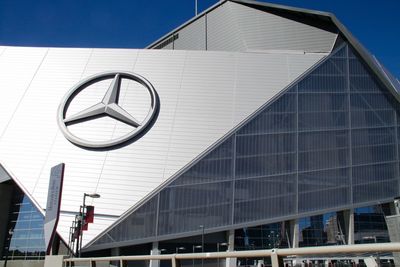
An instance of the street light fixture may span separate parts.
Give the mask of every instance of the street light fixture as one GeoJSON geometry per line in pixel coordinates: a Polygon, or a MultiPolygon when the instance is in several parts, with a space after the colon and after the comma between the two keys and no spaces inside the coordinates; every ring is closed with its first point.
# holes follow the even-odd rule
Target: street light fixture
{"type": "Polygon", "coordinates": [[[83,226],[86,213],[85,215],[86,204],[85,203],[86,197],[95,198],[100,198],[100,195],[96,193],[90,193],[92,194],[84,193],[83,199],[83,203],[82,208],[80,212],[80,231],[80,235],[78,238],[80,239],[79,244],[79,252],[78,256],[80,259],[81,255],[82,246],[83,236],[83,226]]]}
{"type": "Polygon", "coordinates": [[[85,196],[93,198],[100,198],[100,195],[96,193],[89,194],[85,193],[84,194],[85,196]]]}
{"type": "MultiPolygon", "coordinates": [[[[193,245],[192,250],[193,248],[193,253],[195,253],[195,250],[203,247],[200,245],[193,245]]],[[[194,263],[195,259],[193,257],[192,262],[192,266],[194,267],[194,263]]]]}

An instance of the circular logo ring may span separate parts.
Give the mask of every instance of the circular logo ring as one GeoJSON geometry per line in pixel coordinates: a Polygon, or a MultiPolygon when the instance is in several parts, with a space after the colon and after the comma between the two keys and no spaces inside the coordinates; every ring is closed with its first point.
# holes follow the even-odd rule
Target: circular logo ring
{"type": "Polygon", "coordinates": [[[71,142],[79,146],[90,148],[108,148],[125,142],[136,136],[148,127],[157,112],[158,102],[157,95],[155,89],[149,81],[140,75],[131,72],[119,71],[111,71],[93,75],[83,80],[74,86],[63,98],[58,108],[57,122],[64,136],[71,142]],[[134,130],[118,138],[105,141],[90,141],[78,137],[69,131],[67,125],[78,123],[103,116],[108,116],[127,124],[135,128],[134,130]],[[132,80],[142,85],[148,90],[151,100],[150,108],[144,120],[140,122],[118,105],[120,84],[121,78],[132,80]],[[78,113],[66,118],[66,113],[70,104],[76,95],[89,86],[93,84],[108,79],[112,79],[112,82],[105,95],[101,101],[95,105],[85,109],[78,113]]]}

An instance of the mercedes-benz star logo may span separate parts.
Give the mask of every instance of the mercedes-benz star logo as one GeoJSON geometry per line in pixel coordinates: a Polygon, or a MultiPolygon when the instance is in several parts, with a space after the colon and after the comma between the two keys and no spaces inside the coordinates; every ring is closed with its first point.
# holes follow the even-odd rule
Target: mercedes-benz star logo
{"type": "Polygon", "coordinates": [[[64,97],[58,109],[58,123],[61,130],[66,138],[73,143],[80,146],[91,148],[105,148],[114,146],[125,142],[136,136],[148,127],[155,115],[158,104],[155,90],[149,81],[137,74],[129,72],[107,72],[94,75],[80,82],[71,89],[64,97]],[[118,138],[105,141],[92,141],[83,139],[76,136],[69,131],[68,126],[104,116],[108,116],[133,127],[132,131],[118,138]],[[134,81],[141,84],[148,90],[151,99],[151,103],[146,117],[141,121],[139,121],[125,110],[118,104],[121,79],[126,79],[134,81]],[[70,116],[66,117],[67,110],[71,102],[77,94],[92,84],[108,79],[112,79],[111,83],[102,100],[98,103],[70,116]]]}

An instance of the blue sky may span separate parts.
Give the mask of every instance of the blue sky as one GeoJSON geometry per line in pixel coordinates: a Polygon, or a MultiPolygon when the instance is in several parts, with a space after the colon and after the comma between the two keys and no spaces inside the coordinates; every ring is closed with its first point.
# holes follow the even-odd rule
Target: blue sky
{"type": "MultiPolygon", "coordinates": [[[[36,0],[0,0],[0,45],[39,46],[86,47],[103,47],[142,48],[192,17],[194,13],[194,0],[153,0],[36,0]]],[[[400,78],[400,22],[399,18],[400,0],[271,0],[270,2],[331,12],[337,16],[361,43],[379,59],[396,77],[400,78]]],[[[198,0],[198,5],[200,12],[213,4],[218,0],[198,0]]]]}

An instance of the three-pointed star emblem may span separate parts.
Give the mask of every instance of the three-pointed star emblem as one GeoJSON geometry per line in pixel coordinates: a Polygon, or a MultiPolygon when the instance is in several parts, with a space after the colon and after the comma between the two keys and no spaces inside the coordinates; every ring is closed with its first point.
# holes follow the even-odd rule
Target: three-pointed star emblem
{"type": "MultiPolygon", "coordinates": [[[[157,94],[151,83],[143,77],[137,74],[129,72],[121,72],[111,71],[94,75],[83,80],[73,87],[64,97],[58,109],[58,124],[60,129],[66,138],[71,142],[81,147],[94,148],[109,148],[123,143],[142,133],[138,136],[143,136],[144,130],[150,128],[153,120],[158,112],[158,99],[157,94]],[[131,126],[132,130],[128,133],[116,138],[110,140],[98,141],[84,139],[76,135],[69,130],[69,126],[80,123],[84,124],[85,121],[97,119],[97,118],[107,116],[131,126]],[[121,79],[126,79],[137,83],[143,86],[147,91],[150,98],[150,106],[144,119],[139,120],[132,115],[119,105],[119,99],[121,83],[121,79]],[[73,100],[81,91],[94,84],[104,80],[112,80],[102,100],[94,105],[83,109],[77,113],[66,116],[68,108],[73,100]]],[[[94,135],[93,139],[97,139],[94,135]]]]}
{"type": "Polygon", "coordinates": [[[63,121],[68,125],[69,125],[82,120],[85,120],[99,116],[103,116],[107,115],[134,127],[140,126],[140,123],[131,115],[120,106],[118,104],[120,87],[121,83],[120,75],[118,72],[113,79],[106,93],[101,102],[98,103],[67,118],[63,121]]]}

